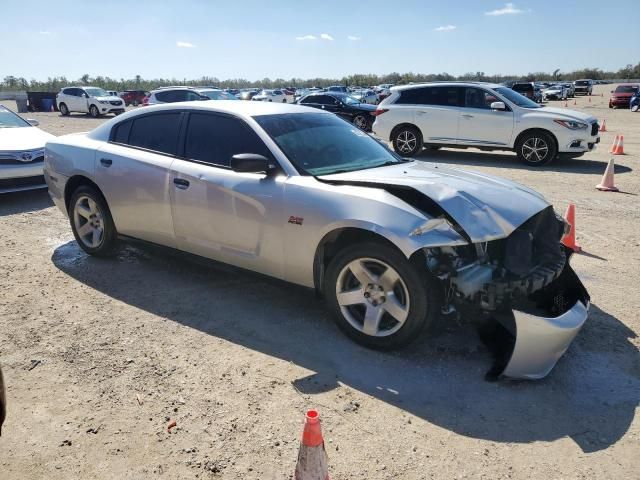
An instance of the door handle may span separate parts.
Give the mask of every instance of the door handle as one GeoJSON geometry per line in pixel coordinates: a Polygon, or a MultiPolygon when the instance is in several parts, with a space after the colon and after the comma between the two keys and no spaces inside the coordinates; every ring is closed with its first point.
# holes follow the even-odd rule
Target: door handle
{"type": "Polygon", "coordinates": [[[174,178],[173,181],[177,188],[185,190],[186,189],[190,186],[190,182],[187,180],[179,178],[174,178]]]}
{"type": "Polygon", "coordinates": [[[100,163],[105,167],[109,168],[112,164],[113,163],[111,159],[103,158],[101,158],[100,161],[100,163]]]}
{"type": "Polygon", "coordinates": [[[469,114],[463,114],[462,117],[467,118],[474,118],[474,116],[469,114]]]}

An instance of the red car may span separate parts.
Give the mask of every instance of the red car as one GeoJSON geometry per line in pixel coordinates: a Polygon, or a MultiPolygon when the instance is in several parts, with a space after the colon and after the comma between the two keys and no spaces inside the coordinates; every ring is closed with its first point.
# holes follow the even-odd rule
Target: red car
{"type": "Polygon", "coordinates": [[[144,98],[150,93],[143,90],[127,90],[122,92],[120,96],[124,101],[126,106],[132,105],[137,106],[143,103],[144,98]]]}
{"type": "Polygon", "coordinates": [[[640,88],[640,84],[636,83],[625,83],[617,86],[617,88],[613,91],[611,91],[612,94],[609,101],[609,108],[614,108],[618,107],[629,108],[630,99],[640,88]]]}

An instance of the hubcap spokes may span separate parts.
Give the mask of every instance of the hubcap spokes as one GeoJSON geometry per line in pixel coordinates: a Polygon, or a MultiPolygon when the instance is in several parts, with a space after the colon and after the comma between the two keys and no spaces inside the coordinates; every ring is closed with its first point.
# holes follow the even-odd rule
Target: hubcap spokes
{"type": "Polygon", "coordinates": [[[533,162],[537,163],[544,160],[548,154],[549,147],[544,140],[540,138],[531,138],[526,141],[523,145],[522,152],[525,159],[533,162]]]}
{"type": "Polygon", "coordinates": [[[368,335],[379,337],[391,335],[400,329],[407,319],[409,311],[409,298],[408,291],[404,282],[396,270],[384,262],[369,258],[362,258],[353,261],[346,265],[340,273],[336,287],[337,299],[342,313],[347,321],[356,329],[368,335]]]}
{"type": "Polygon", "coordinates": [[[417,140],[414,134],[408,131],[404,131],[398,136],[397,141],[398,147],[400,151],[404,153],[408,153],[414,150],[416,146],[417,140]]]}
{"type": "Polygon", "coordinates": [[[74,210],[74,222],[78,236],[85,245],[91,248],[95,248],[99,247],[103,239],[104,233],[104,226],[102,213],[94,200],[87,196],[81,196],[76,202],[74,210]]]}

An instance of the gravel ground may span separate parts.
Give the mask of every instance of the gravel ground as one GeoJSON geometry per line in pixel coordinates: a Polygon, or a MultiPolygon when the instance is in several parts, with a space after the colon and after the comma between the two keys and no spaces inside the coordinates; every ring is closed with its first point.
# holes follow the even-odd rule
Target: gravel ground
{"type": "MultiPolygon", "coordinates": [[[[1,479],[158,478],[290,479],[294,468],[304,410],[313,406],[321,411],[332,479],[525,478],[574,479],[639,478],[640,458],[638,451],[640,423],[636,417],[640,393],[639,316],[640,227],[638,161],[640,157],[640,113],[607,109],[608,86],[598,86],[592,99],[578,97],[576,108],[608,121],[600,149],[578,160],[557,162],[541,170],[524,168],[513,155],[451,150],[425,153],[420,160],[461,166],[510,178],[541,191],[562,212],[570,201],[577,204],[578,239],[585,251],[572,261],[591,294],[593,303],[589,321],[548,379],[537,382],[484,382],[491,358],[469,325],[443,325],[402,352],[387,354],[365,350],[347,340],[334,326],[311,292],[212,262],[199,261],[146,246],[127,246],[115,260],[90,259],[77,247],[65,218],[42,191],[0,196],[0,358],[8,387],[8,418],[0,444],[1,479]],[[624,134],[626,155],[616,157],[616,183],[624,193],[605,193],[594,190],[609,158],[607,151],[616,133],[624,134]],[[169,421],[178,423],[168,434],[169,421]]],[[[80,115],[64,118],[53,112],[24,115],[41,121],[41,128],[57,135],[88,130],[105,121],[80,115]]]]}

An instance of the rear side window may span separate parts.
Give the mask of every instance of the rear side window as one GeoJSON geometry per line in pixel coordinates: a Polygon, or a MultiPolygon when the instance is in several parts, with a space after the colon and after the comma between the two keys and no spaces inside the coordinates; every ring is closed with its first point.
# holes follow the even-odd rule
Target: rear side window
{"type": "Polygon", "coordinates": [[[401,96],[396,102],[396,104],[434,105],[455,107],[463,105],[462,92],[464,87],[450,86],[452,87],[443,86],[441,87],[429,87],[412,89],[401,92],[401,96]]]}
{"type": "Polygon", "coordinates": [[[177,143],[179,132],[180,113],[176,112],[174,113],[164,113],[144,116],[134,119],[129,135],[128,143],[129,145],[171,155],[176,155],[177,143]]]}
{"type": "Polygon", "coordinates": [[[220,115],[197,113],[192,113],[189,118],[185,144],[185,157],[189,159],[204,162],[212,165],[228,167],[232,156],[243,153],[256,153],[271,158],[271,154],[266,146],[256,133],[239,119],[220,115]]]}
{"type": "Polygon", "coordinates": [[[467,87],[465,94],[465,108],[491,109],[491,104],[494,102],[499,101],[498,98],[489,92],[479,88],[467,87]]]}
{"type": "Polygon", "coordinates": [[[180,101],[179,99],[175,99],[177,98],[176,91],[174,91],[168,90],[170,91],[165,91],[157,92],[155,95],[157,100],[161,102],[170,103],[180,101]]]}

